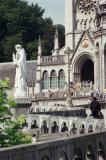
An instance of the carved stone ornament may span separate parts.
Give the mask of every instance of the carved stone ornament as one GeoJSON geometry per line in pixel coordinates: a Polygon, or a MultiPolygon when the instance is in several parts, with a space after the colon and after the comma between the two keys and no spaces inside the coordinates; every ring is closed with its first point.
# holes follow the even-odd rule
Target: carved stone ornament
{"type": "Polygon", "coordinates": [[[80,0],[79,3],[79,7],[80,11],[86,15],[86,14],[90,14],[95,11],[96,6],[97,2],[96,0],[80,0]]]}

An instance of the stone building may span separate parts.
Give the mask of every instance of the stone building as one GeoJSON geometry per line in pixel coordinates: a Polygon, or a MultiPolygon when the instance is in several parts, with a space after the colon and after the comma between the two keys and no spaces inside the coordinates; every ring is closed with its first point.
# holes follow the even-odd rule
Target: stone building
{"type": "MultiPolygon", "coordinates": [[[[73,101],[73,105],[80,105],[89,103],[89,99],[86,97],[90,95],[91,90],[99,90],[100,92],[104,92],[106,85],[106,70],[105,72],[106,64],[106,57],[105,53],[106,47],[106,4],[105,0],[104,1],[98,0],[89,0],[89,2],[84,0],[65,0],[65,45],[63,48],[59,48],[58,29],[57,27],[54,38],[54,50],[50,52],[53,54],[50,56],[43,56],[43,52],[41,38],[39,38],[38,49],[38,57],[36,61],[31,61],[27,62],[27,93],[29,97],[31,97],[32,102],[32,106],[41,106],[45,110],[45,106],[49,106],[49,109],[58,107],[60,109],[67,105],[66,101],[67,97],[72,96],[73,101]]],[[[6,77],[9,77],[13,86],[14,86],[15,68],[12,63],[4,63],[0,65],[0,78],[3,79],[6,77]]]]}
{"type": "Polygon", "coordinates": [[[37,65],[36,79],[35,88],[35,93],[44,92],[48,92],[48,90],[52,92],[54,92],[58,90],[63,88],[64,90],[64,85],[68,83],[68,60],[70,65],[69,69],[70,73],[70,82],[80,83],[84,81],[88,81],[93,83],[95,89],[99,88],[103,92],[106,87],[106,78],[105,71],[106,63],[105,65],[106,58],[105,54],[106,44],[106,40],[105,31],[106,27],[105,23],[106,17],[105,18],[106,14],[105,6],[106,8],[106,3],[105,1],[91,0],[89,2],[84,0],[66,0],[65,3],[65,45],[64,47],[60,49],[59,47],[58,36],[58,31],[56,30],[54,42],[54,51],[52,51],[52,56],[43,56],[43,52],[41,48],[41,42],[39,39],[39,45],[37,65]]]}
{"type": "MultiPolygon", "coordinates": [[[[105,34],[106,27],[105,23],[106,15],[106,1],[90,0],[89,2],[84,0],[65,0],[65,45],[63,48],[59,48],[58,29],[57,27],[54,38],[54,49],[51,56],[43,56],[43,52],[41,38],[39,38],[38,49],[38,57],[36,61],[27,61],[27,92],[28,96],[32,98],[32,106],[38,106],[37,111],[41,105],[42,110],[49,110],[52,108],[54,109],[58,107],[60,110],[68,104],[66,100],[70,93],[73,100],[73,105],[78,105],[87,104],[90,102],[88,97],[92,90],[98,90],[102,92],[106,89],[106,75],[105,71],[106,63],[105,65],[106,57],[105,53],[106,45],[105,46],[106,40],[105,34]],[[48,109],[44,106],[49,106],[48,109]]],[[[3,79],[9,76],[12,86],[14,86],[15,72],[15,68],[13,63],[4,63],[0,65],[0,78],[3,79]]],[[[14,90],[10,93],[13,95],[14,90]]]]}
{"type": "MultiPolygon", "coordinates": [[[[106,75],[105,71],[106,65],[106,58],[105,54],[106,46],[106,35],[105,37],[106,27],[105,23],[106,17],[106,1],[90,0],[89,2],[84,0],[65,0],[65,46],[60,49],[59,47],[58,30],[56,30],[54,41],[54,49],[51,56],[43,56],[43,52],[41,44],[41,40],[39,39],[38,53],[37,66],[36,74],[35,91],[35,95],[42,93],[41,98],[47,97],[51,98],[55,93],[55,99],[58,98],[58,101],[62,96],[62,99],[66,98],[71,89],[72,91],[72,95],[74,94],[75,98],[81,91],[84,93],[80,93],[81,96],[85,96],[85,88],[89,88],[91,90],[99,90],[100,92],[104,92],[106,85],[106,75]],[[75,84],[74,90],[71,88],[71,84],[75,84]],[[90,87],[83,87],[87,85],[90,87]],[[59,96],[60,93],[60,98],[59,96]]],[[[73,100],[74,106],[77,103],[73,100]]],[[[84,104],[85,99],[81,100],[84,104]]],[[[80,102],[76,102],[80,104],[80,102]]],[[[89,95],[90,91],[88,94],[89,95]]],[[[60,103],[61,99],[59,102],[60,103]]]]}

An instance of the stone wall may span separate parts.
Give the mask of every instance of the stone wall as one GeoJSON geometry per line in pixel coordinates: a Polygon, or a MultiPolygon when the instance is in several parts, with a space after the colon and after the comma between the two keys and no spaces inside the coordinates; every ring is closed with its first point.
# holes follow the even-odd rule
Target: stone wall
{"type": "Polygon", "coordinates": [[[40,142],[32,145],[25,145],[17,146],[9,148],[4,149],[0,149],[0,160],[79,160],[101,160],[105,160],[106,150],[106,131],[102,131],[104,132],[100,132],[87,135],[78,136],[70,138],[63,138],[56,140],[48,141],[44,142],[40,142]]]}

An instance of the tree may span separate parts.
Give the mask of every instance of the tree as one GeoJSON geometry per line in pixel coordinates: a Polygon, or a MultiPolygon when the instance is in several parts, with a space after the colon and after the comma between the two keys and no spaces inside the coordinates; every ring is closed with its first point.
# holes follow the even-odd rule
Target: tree
{"type": "Polygon", "coordinates": [[[15,145],[27,143],[30,143],[31,141],[31,137],[27,135],[22,133],[19,129],[22,125],[24,123],[25,119],[21,116],[21,118],[16,118],[18,119],[14,120],[12,118],[11,108],[14,107],[15,107],[15,103],[10,97],[9,99],[6,93],[6,90],[10,88],[9,85],[9,81],[7,80],[0,80],[0,147],[5,147],[15,145]]]}
{"type": "MultiPolygon", "coordinates": [[[[51,18],[44,18],[43,15],[45,11],[45,10],[40,7],[36,2],[36,4],[28,5],[28,3],[24,1],[18,0],[1,0],[0,3],[0,62],[11,61],[12,61],[12,54],[14,51],[14,45],[16,45],[18,43],[22,44],[26,51],[28,60],[36,59],[37,55],[37,50],[39,34],[41,36],[42,40],[43,51],[43,55],[50,55],[53,48],[54,36],[55,30],[55,26],[54,26],[52,21],[51,18]]],[[[60,41],[60,46],[64,46],[63,41],[60,41]]],[[[65,35],[64,34],[61,26],[61,35],[65,35]]]]}

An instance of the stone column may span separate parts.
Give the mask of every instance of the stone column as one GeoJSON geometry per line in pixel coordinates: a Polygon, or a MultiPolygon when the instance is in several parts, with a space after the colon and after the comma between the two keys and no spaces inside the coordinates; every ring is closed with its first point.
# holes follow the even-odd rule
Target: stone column
{"type": "Polygon", "coordinates": [[[100,69],[100,91],[103,91],[103,74],[102,65],[103,67],[102,60],[102,50],[100,48],[100,59],[99,57],[100,63],[100,67],[99,65],[100,69]]]}
{"type": "Polygon", "coordinates": [[[42,92],[41,91],[41,82],[42,84],[41,79],[41,65],[40,67],[41,63],[41,61],[42,55],[41,57],[42,53],[42,48],[41,43],[41,39],[39,36],[38,47],[38,53],[37,66],[36,78],[35,87],[35,94],[42,92]]]}
{"type": "Polygon", "coordinates": [[[104,53],[104,49],[101,50],[102,58],[102,74],[101,72],[103,80],[101,81],[103,82],[102,87],[103,92],[105,88],[105,66],[104,53]]]}
{"type": "Polygon", "coordinates": [[[100,61],[99,54],[98,50],[95,54],[95,58],[94,67],[94,79],[95,89],[99,88],[100,86],[100,61]]]}
{"type": "Polygon", "coordinates": [[[66,51],[66,52],[68,59],[68,85],[67,94],[68,96],[66,102],[67,107],[72,107],[73,105],[70,92],[70,57],[71,51],[69,47],[68,47],[66,51]]]}
{"type": "Polygon", "coordinates": [[[42,92],[41,91],[41,75],[40,66],[38,64],[37,67],[36,77],[35,88],[35,94],[42,92]]]}

